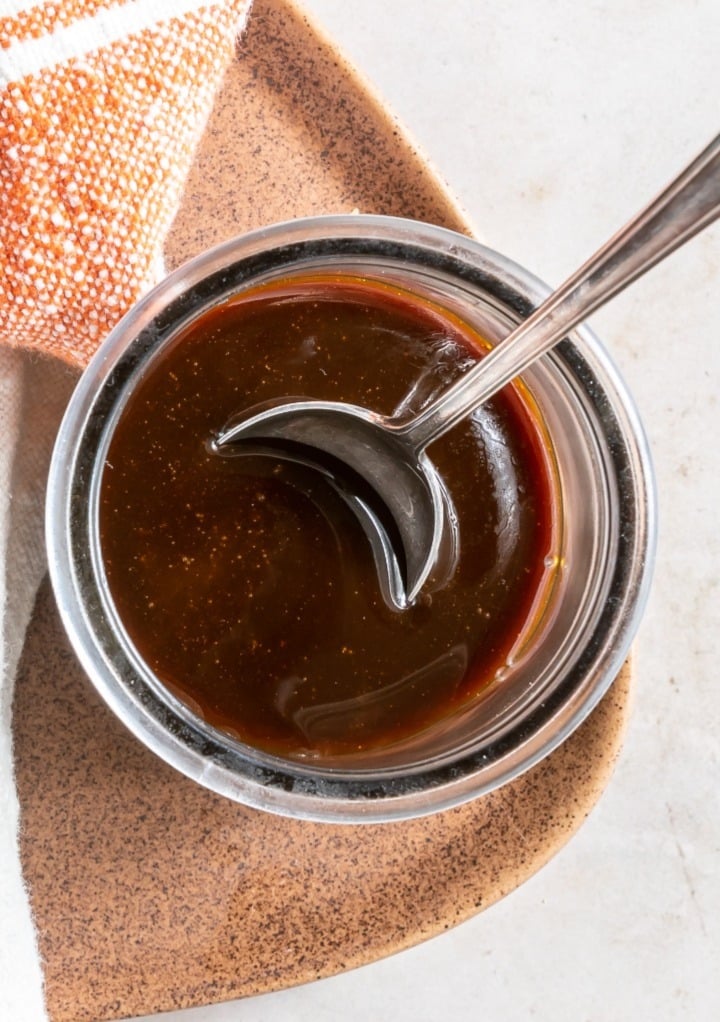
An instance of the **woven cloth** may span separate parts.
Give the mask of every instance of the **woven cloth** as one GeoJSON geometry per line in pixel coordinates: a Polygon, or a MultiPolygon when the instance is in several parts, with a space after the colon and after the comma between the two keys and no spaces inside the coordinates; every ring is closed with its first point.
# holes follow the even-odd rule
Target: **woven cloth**
{"type": "Polygon", "coordinates": [[[163,242],[174,215],[195,148],[251,0],[53,0],[0,0],[0,668],[0,1018],[20,1022],[43,1020],[42,973],[18,857],[18,809],[13,780],[10,713],[15,672],[38,583],[44,571],[42,517],[45,479],[54,430],[72,379],[66,365],[83,366],[109,329],[160,273],[163,242]],[[57,356],[52,364],[37,354],[57,356]]]}

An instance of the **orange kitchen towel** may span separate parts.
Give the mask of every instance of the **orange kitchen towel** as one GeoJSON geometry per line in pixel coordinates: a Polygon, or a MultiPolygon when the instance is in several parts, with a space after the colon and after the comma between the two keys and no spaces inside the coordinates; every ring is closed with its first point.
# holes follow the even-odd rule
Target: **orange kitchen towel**
{"type": "Polygon", "coordinates": [[[19,807],[13,781],[11,713],[15,675],[34,596],[45,566],[42,523],[46,468],[57,420],[71,379],[61,362],[33,357],[33,352],[48,351],[82,367],[110,328],[153,281],[160,268],[163,242],[177,206],[195,146],[251,0],[0,0],[0,1019],[33,1022],[44,1020],[41,967],[19,857],[19,807]]]}
{"type": "Polygon", "coordinates": [[[251,0],[53,0],[0,0],[0,344],[41,349],[83,366],[101,339],[154,279],[160,265],[163,242],[177,206],[195,146],[251,0]]]}

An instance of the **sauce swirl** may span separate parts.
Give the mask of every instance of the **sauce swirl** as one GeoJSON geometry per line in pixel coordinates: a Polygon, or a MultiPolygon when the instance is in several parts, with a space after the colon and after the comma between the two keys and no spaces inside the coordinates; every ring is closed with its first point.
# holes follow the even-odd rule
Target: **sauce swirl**
{"type": "Polygon", "coordinates": [[[219,457],[207,441],[240,411],[263,401],[290,396],[351,401],[389,415],[416,412],[480,357],[485,343],[466,325],[435,304],[381,282],[339,273],[281,279],[255,287],[193,319],[149,365],[121,412],[109,446],[101,481],[99,537],[109,592],[128,636],[160,681],[211,725],[267,752],[296,759],[342,759],[395,744],[436,725],[483,693],[537,624],[539,609],[551,586],[559,523],[551,454],[530,398],[512,385],[430,447],[430,452],[458,513],[459,559],[451,579],[431,580],[415,604],[401,612],[386,603],[380,592],[368,541],[347,505],[318,473],[269,456],[219,457]]]}

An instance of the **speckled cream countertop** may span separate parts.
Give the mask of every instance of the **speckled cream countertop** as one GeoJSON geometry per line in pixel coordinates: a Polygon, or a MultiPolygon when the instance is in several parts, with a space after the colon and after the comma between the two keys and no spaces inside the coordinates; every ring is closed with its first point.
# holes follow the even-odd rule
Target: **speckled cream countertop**
{"type": "MultiPolygon", "coordinates": [[[[692,1022],[720,1017],[720,700],[717,689],[720,464],[717,397],[720,386],[720,228],[715,226],[592,319],[635,393],[652,444],[660,491],[661,529],[655,585],[633,660],[596,713],[559,753],[513,786],[472,807],[358,840],[350,828],[310,828],[231,807],[155,763],[88,694],[76,710],[82,679],[62,637],[48,589],[41,591],[16,696],[20,796],[27,824],[24,849],[53,1019],[118,1016],[113,989],[136,1014],[142,1004],[196,1003],[244,993],[244,999],[162,1015],[169,1022],[322,1022],[500,1020],[504,1022],[692,1022]],[[72,776],[45,764],[28,724],[51,697],[46,744],[67,751],[72,776]],[[36,799],[33,778],[43,771],[52,791],[36,799]],[[256,995],[292,980],[305,985],[256,995]],[[181,995],[167,998],[169,973],[181,995]],[[51,694],[43,683],[44,670],[56,680],[51,694]],[[508,826],[523,837],[508,842],[508,826]]],[[[467,214],[465,222],[404,140],[398,150],[391,123],[351,115],[359,96],[351,79],[333,93],[333,126],[324,148],[308,153],[299,126],[310,124],[314,91],[343,70],[310,35],[300,58],[290,45],[282,65],[246,67],[242,81],[249,122],[226,115],[210,166],[199,165],[170,243],[169,263],[213,239],[213,217],[247,226],[323,208],[351,208],[358,194],[369,207],[473,227],[481,239],[556,285],[720,130],[720,9],[715,0],[576,4],[563,0],[511,0],[500,6],[481,0],[367,0],[362,4],[307,0],[301,6],[324,26],[407,127],[467,214]],[[223,151],[254,153],[249,121],[271,143],[274,165],[224,162],[223,151]],[[204,204],[220,187],[227,200],[222,210],[204,204]],[[299,81],[296,110],[288,108],[287,84],[299,81]]],[[[268,17],[249,39],[279,54],[281,0],[257,0],[268,17]]]]}
{"type": "MultiPolygon", "coordinates": [[[[660,535],[654,591],[637,646],[637,680],[630,728],[614,779],[585,827],[549,866],[507,900],[441,939],[354,975],[273,999],[235,1015],[206,1015],[209,1019],[367,1019],[391,1012],[399,1020],[473,1019],[621,1022],[653,1018],[657,1022],[709,1019],[720,1016],[720,697],[716,672],[720,647],[720,405],[720,225],[716,225],[592,319],[635,392],[653,450],[660,495],[660,535]]],[[[502,5],[466,0],[450,4],[405,0],[365,2],[358,13],[336,0],[310,0],[309,6],[364,70],[412,131],[463,202],[482,239],[556,284],[720,130],[720,7],[714,0],[576,4],[566,0],[512,0],[502,5]]]]}

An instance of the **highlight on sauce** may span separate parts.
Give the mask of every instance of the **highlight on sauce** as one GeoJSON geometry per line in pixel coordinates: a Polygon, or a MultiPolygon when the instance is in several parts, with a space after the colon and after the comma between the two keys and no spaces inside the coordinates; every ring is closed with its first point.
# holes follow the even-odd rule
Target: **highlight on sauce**
{"type": "Polygon", "coordinates": [[[350,401],[389,415],[415,413],[480,358],[485,344],[472,329],[436,304],[381,281],[328,273],[283,278],[256,286],[195,318],[152,360],[123,408],[113,433],[102,474],[99,515],[101,551],[109,593],[128,637],[160,681],[207,723],[262,751],[295,759],[343,758],[394,745],[445,720],[497,681],[532,633],[553,583],[559,532],[558,501],[551,452],[530,397],[511,385],[430,447],[429,453],[445,482],[457,515],[459,559],[451,579],[431,579],[416,603],[401,612],[382,599],[369,542],[352,512],[320,473],[265,455],[225,458],[214,453],[208,440],[244,408],[288,396],[350,401]]]}

